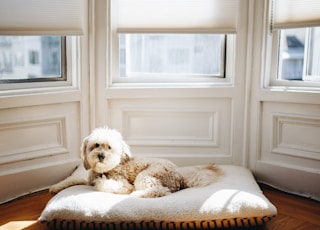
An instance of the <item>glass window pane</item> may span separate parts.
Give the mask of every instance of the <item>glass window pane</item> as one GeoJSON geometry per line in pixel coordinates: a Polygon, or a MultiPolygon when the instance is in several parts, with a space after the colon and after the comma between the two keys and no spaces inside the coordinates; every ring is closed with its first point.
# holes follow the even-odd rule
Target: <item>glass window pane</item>
{"type": "Polygon", "coordinates": [[[279,69],[278,78],[282,80],[302,80],[303,76],[304,55],[305,41],[306,29],[291,29],[281,30],[280,39],[279,65],[279,69]]]}
{"type": "Polygon", "coordinates": [[[120,76],[123,77],[131,76],[131,74],[145,74],[190,75],[208,75],[220,77],[224,77],[225,35],[189,34],[173,34],[169,35],[149,34],[121,34],[119,38],[120,40],[120,76]]]}
{"type": "Polygon", "coordinates": [[[289,29],[281,30],[280,37],[279,62],[278,75],[278,79],[283,80],[294,80],[305,81],[320,82],[320,40],[318,39],[320,36],[320,27],[312,27],[314,28],[309,28],[289,29]]]}
{"type": "Polygon", "coordinates": [[[13,80],[13,81],[49,78],[62,78],[62,56],[61,52],[62,48],[62,38],[59,36],[0,36],[0,81],[8,81],[13,80]]]}

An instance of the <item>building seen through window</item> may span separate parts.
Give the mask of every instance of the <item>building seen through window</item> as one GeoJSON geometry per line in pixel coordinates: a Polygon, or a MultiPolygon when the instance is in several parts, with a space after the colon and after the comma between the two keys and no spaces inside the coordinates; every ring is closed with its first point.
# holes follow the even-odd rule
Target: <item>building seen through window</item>
{"type": "Polygon", "coordinates": [[[62,55],[61,48],[62,44],[61,37],[57,36],[0,36],[0,80],[17,80],[26,79],[49,78],[62,78],[62,63],[61,59],[62,55]]]}
{"type": "Polygon", "coordinates": [[[150,74],[177,75],[206,75],[220,77],[224,77],[225,53],[225,35],[189,34],[169,34],[165,35],[161,34],[120,34],[120,77],[126,77],[133,73],[137,74],[150,74]]]}
{"type": "Polygon", "coordinates": [[[290,29],[282,30],[280,34],[279,62],[278,79],[283,80],[313,81],[320,81],[320,42],[318,38],[320,37],[320,28],[300,28],[298,29],[290,29]]]}

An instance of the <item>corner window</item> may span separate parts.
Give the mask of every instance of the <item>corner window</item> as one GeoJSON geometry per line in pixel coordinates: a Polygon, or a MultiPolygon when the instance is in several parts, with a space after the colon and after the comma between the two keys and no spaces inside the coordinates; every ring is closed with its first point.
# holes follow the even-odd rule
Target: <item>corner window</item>
{"type": "MultiPolygon", "coordinates": [[[[270,80],[267,84],[271,86],[275,86],[288,87],[295,90],[306,89],[319,90],[320,84],[320,44],[319,40],[320,30],[320,17],[319,13],[320,3],[318,0],[308,0],[310,1],[297,0],[293,1],[289,0],[269,0],[269,27],[271,31],[268,44],[272,45],[270,60],[271,64],[270,80]]],[[[269,71],[268,67],[265,71],[269,71]]]]}
{"type": "Polygon", "coordinates": [[[66,73],[66,37],[54,36],[0,36],[0,83],[20,83],[35,82],[58,81],[66,81],[67,78],[66,73]]]}
{"type": "Polygon", "coordinates": [[[278,80],[296,81],[305,82],[320,82],[320,43],[319,39],[320,33],[320,27],[314,27],[310,28],[284,29],[279,33],[280,38],[279,41],[278,66],[278,72],[277,76],[278,80]]]}

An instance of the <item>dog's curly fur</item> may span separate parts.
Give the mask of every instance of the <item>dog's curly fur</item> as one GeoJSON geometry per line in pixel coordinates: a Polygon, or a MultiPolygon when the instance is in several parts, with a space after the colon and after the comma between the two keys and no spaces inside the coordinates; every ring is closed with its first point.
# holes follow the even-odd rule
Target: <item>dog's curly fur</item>
{"type": "MultiPolygon", "coordinates": [[[[125,142],[119,132],[113,129],[105,128],[97,128],[87,137],[83,141],[81,148],[81,156],[84,166],[89,172],[88,183],[93,186],[95,190],[119,194],[130,194],[136,197],[161,197],[188,187],[192,187],[205,186],[215,181],[222,173],[218,167],[214,165],[210,165],[206,167],[199,167],[187,178],[180,174],[175,164],[168,160],[151,158],[140,158],[132,157],[129,147],[125,142]]],[[[61,186],[54,186],[50,190],[54,192],[61,190],[61,186]]],[[[65,182],[63,188],[76,184],[75,183],[65,182]]]]}

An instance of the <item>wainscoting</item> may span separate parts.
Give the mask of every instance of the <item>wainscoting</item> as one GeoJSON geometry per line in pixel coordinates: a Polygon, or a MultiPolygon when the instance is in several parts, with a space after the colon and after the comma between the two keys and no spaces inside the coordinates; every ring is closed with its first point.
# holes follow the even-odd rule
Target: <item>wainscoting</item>
{"type": "Polygon", "coordinates": [[[162,157],[174,159],[179,164],[190,164],[189,159],[197,163],[206,163],[213,159],[224,162],[232,162],[232,138],[231,133],[233,129],[231,119],[232,106],[231,99],[185,99],[168,98],[164,99],[139,99],[123,100],[125,99],[110,100],[108,116],[108,124],[112,124],[114,128],[116,128],[121,131],[124,138],[131,147],[133,153],[137,155],[162,157]]]}
{"type": "Polygon", "coordinates": [[[48,187],[53,183],[57,182],[72,172],[75,167],[79,163],[80,129],[79,103],[74,102],[63,103],[22,107],[0,110],[0,115],[1,119],[0,124],[1,145],[0,164],[0,181],[2,188],[1,190],[0,203],[17,196],[48,187]]]}

